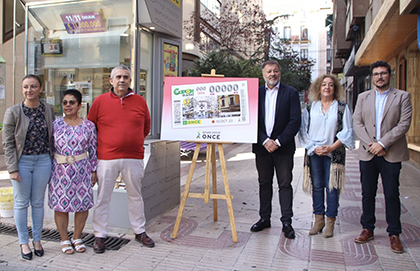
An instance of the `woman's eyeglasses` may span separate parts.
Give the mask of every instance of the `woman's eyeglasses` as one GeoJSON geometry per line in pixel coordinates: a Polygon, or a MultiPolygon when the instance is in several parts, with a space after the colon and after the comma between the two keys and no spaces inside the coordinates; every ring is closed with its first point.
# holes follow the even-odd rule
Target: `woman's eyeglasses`
{"type": "Polygon", "coordinates": [[[76,100],[72,100],[66,101],[68,100],[63,100],[62,103],[63,106],[66,106],[68,102],[69,105],[74,105],[78,102],[76,100]]]}

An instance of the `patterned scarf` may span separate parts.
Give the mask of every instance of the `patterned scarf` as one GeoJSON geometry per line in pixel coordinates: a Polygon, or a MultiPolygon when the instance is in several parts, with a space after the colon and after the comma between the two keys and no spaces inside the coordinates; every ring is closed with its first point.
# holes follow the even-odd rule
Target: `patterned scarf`
{"type": "MultiPolygon", "coordinates": [[[[344,146],[342,145],[331,153],[332,157],[330,171],[329,189],[331,190],[335,188],[341,193],[344,189],[345,175],[345,156],[346,154],[344,146]]],[[[307,154],[307,150],[305,148],[304,165],[304,172],[302,188],[305,193],[310,195],[312,192],[312,185],[310,173],[310,160],[307,154]]],[[[338,112],[336,128],[336,134],[343,129],[343,117],[345,109],[345,103],[338,101],[338,112]]],[[[309,133],[310,120],[310,116],[311,104],[308,104],[306,108],[309,114],[308,127],[308,131],[309,133]]],[[[335,142],[338,138],[335,136],[335,142]]]]}

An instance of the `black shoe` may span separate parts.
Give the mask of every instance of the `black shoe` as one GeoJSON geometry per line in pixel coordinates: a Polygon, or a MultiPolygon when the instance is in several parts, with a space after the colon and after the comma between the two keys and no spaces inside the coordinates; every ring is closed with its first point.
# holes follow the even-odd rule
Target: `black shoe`
{"type": "Polygon", "coordinates": [[[95,253],[104,253],[105,251],[105,238],[103,238],[95,237],[95,239],[93,245],[93,249],[95,253]]]}
{"type": "Polygon", "coordinates": [[[20,245],[21,247],[21,255],[23,259],[28,260],[32,260],[33,255],[32,251],[26,254],[23,253],[22,245],[20,245]]]}
{"type": "Polygon", "coordinates": [[[261,231],[266,228],[270,228],[271,226],[270,220],[267,220],[261,219],[253,225],[250,230],[253,232],[257,232],[261,231]]]}
{"type": "Polygon", "coordinates": [[[290,225],[292,224],[283,224],[283,228],[282,231],[284,232],[284,236],[289,239],[295,239],[295,232],[292,226],[290,225]]]}
{"type": "Polygon", "coordinates": [[[34,254],[39,257],[42,257],[44,254],[44,250],[41,244],[41,248],[40,250],[36,250],[35,247],[34,241],[31,243],[33,243],[34,249],[34,254]]]}

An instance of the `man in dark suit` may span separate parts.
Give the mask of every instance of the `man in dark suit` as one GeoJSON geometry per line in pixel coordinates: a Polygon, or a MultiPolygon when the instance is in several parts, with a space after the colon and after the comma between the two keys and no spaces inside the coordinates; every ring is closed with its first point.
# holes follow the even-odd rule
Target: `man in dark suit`
{"type": "Polygon", "coordinates": [[[262,72],[266,83],[259,88],[258,119],[258,142],[252,146],[252,150],[256,156],[256,167],[258,172],[260,207],[260,220],[251,227],[251,232],[257,232],[272,226],[270,221],[272,209],[273,179],[275,169],[279,190],[279,198],[281,210],[281,220],[283,224],[283,231],[286,238],[295,239],[295,233],[292,224],[293,211],[292,210],[293,192],[291,184],[295,149],[295,137],[301,125],[301,112],[298,91],[290,86],[280,83],[281,71],[278,62],[273,60],[268,60],[262,64],[262,72]]]}
{"type": "Polygon", "coordinates": [[[361,93],[358,98],[353,118],[353,128],[360,142],[358,153],[359,155],[362,192],[362,206],[363,212],[360,220],[363,228],[361,234],[355,238],[355,243],[365,243],[374,238],[373,232],[375,227],[375,202],[379,173],[381,176],[385,200],[386,219],[388,226],[387,231],[390,238],[391,250],[396,253],[403,253],[403,247],[398,235],[402,232],[400,219],[401,209],[399,194],[399,176],[401,168],[401,162],[409,159],[407,144],[405,135],[411,125],[412,109],[410,93],[390,87],[391,69],[385,61],[377,61],[371,65],[372,82],[376,89],[361,93]]]}

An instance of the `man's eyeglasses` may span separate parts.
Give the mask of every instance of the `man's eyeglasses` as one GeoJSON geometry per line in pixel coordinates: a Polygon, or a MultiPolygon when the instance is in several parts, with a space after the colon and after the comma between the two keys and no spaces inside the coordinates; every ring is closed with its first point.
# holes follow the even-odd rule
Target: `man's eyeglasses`
{"type": "Polygon", "coordinates": [[[378,76],[385,77],[383,76],[388,75],[388,72],[382,72],[378,73],[373,73],[372,76],[375,77],[380,77],[378,76]]]}
{"type": "Polygon", "coordinates": [[[76,100],[72,100],[66,101],[68,100],[63,100],[62,103],[63,106],[66,106],[68,102],[69,105],[74,105],[78,102],[76,100]]]}

